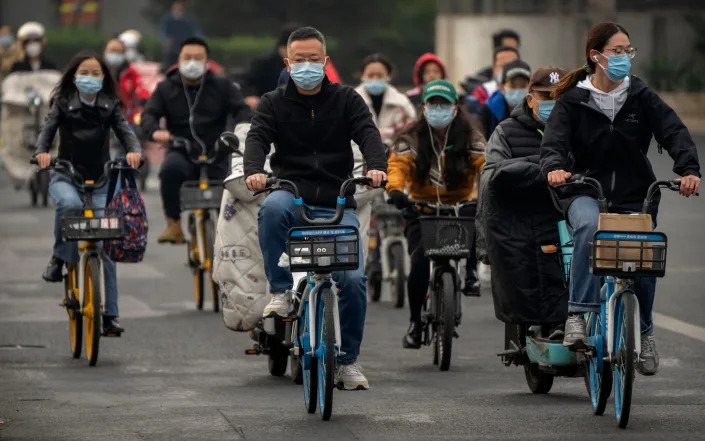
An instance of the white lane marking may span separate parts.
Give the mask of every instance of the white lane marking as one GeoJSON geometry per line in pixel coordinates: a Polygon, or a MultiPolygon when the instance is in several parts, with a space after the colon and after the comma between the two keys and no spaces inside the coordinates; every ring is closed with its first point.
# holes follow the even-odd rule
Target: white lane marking
{"type": "Polygon", "coordinates": [[[698,340],[705,343],[705,328],[688,323],[666,315],[654,312],[653,314],[653,318],[655,326],[698,340]]]}
{"type": "MultiPolygon", "coordinates": [[[[0,323],[25,322],[59,322],[67,320],[66,312],[58,306],[61,300],[59,294],[55,297],[23,297],[4,294],[0,296],[0,323]]],[[[152,309],[148,304],[134,296],[124,295],[119,297],[120,318],[150,318],[168,315],[168,311],[152,309]]]]}

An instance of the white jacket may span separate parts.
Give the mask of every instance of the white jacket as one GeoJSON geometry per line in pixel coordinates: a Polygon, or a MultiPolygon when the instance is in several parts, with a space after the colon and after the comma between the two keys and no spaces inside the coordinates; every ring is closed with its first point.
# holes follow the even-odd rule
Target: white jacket
{"type": "Polygon", "coordinates": [[[355,89],[363,98],[369,109],[374,121],[380,132],[384,142],[388,143],[392,141],[394,136],[409,123],[416,119],[416,111],[414,107],[407,96],[403,94],[390,84],[387,85],[383,97],[383,103],[379,115],[375,113],[370,95],[362,84],[355,89]]]}

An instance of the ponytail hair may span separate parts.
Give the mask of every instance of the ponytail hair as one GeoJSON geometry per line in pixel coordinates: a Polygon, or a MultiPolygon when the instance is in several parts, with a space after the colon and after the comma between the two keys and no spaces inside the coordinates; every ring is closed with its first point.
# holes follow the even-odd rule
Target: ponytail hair
{"type": "Polygon", "coordinates": [[[563,77],[552,93],[552,98],[556,99],[573,88],[581,81],[587,78],[588,75],[594,73],[597,66],[596,61],[590,58],[590,51],[595,50],[601,53],[609,41],[614,35],[621,32],[625,34],[629,37],[627,30],[620,24],[612,22],[604,22],[594,25],[588,34],[586,45],[585,55],[586,63],[581,67],[573,70],[563,77]]]}

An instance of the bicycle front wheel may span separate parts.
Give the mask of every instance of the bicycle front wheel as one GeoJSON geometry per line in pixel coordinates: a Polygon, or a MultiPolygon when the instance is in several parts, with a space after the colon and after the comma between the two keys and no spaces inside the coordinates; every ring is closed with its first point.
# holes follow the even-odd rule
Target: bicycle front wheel
{"type": "Polygon", "coordinates": [[[304,305],[301,318],[299,316],[297,327],[297,336],[299,348],[299,359],[301,363],[301,374],[304,391],[304,400],[307,411],[310,414],[315,413],[317,405],[318,376],[318,366],[315,358],[311,353],[312,349],[310,339],[310,323],[308,315],[310,303],[304,305]]]}
{"type": "Polygon", "coordinates": [[[83,334],[83,321],[81,313],[80,303],[78,299],[77,274],[75,264],[68,264],[68,272],[64,279],[65,294],[64,305],[67,311],[69,320],[70,343],[70,347],[73,358],[77,359],[81,357],[83,334]]]}
{"type": "Polygon", "coordinates": [[[590,313],[587,320],[588,330],[588,335],[591,341],[590,346],[593,348],[592,353],[587,355],[587,367],[585,379],[586,387],[591,400],[594,415],[603,415],[606,408],[607,401],[611,393],[612,385],[612,373],[610,363],[605,361],[606,349],[606,336],[602,336],[602,317],[600,313],[590,313]]]}
{"type": "Polygon", "coordinates": [[[438,305],[437,309],[438,321],[436,338],[438,351],[439,367],[440,371],[447,371],[450,366],[452,347],[452,341],[455,330],[455,286],[452,273],[444,271],[436,291],[438,305]]]}
{"type": "Polygon", "coordinates": [[[206,255],[204,259],[206,270],[207,283],[210,288],[213,311],[217,313],[220,311],[219,285],[213,279],[214,252],[215,230],[213,219],[209,217],[203,220],[203,239],[204,237],[206,255]]]}
{"type": "Polygon", "coordinates": [[[83,302],[82,312],[85,335],[86,358],[88,359],[90,366],[95,366],[98,360],[99,344],[101,333],[101,303],[100,266],[99,257],[94,255],[87,258],[84,269],[83,302]]]}
{"type": "Polygon", "coordinates": [[[317,346],[318,376],[319,402],[319,406],[323,420],[329,420],[332,413],[334,378],[334,357],[335,335],[334,312],[334,294],[330,288],[324,288],[321,298],[323,299],[322,312],[319,316],[318,325],[319,330],[317,334],[319,342],[317,346]]]}
{"type": "Polygon", "coordinates": [[[615,314],[615,340],[614,373],[615,407],[616,419],[620,428],[626,428],[629,420],[632,396],[632,389],[634,380],[635,342],[635,322],[634,318],[636,306],[636,299],[634,293],[623,293],[617,302],[615,314]]]}
{"type": "Polygon", "coordinates": [[[196,223],[194,215],[193,214],[189,216],[188,223],[188,228],[190,237],[188,242],[189,248],[188,259],[189,265],[192,269],[194,286],[194,293],[196,305],[198,310],[202,310],[204,302],[204,272],[201,268],[201,261],[202,257],[199,250],[198,245],[196,223]]]}

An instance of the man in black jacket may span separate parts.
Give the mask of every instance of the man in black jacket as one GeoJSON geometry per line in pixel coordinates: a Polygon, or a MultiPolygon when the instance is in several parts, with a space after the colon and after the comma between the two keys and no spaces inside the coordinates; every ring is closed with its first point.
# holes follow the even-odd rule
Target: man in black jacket
{"type": "MultiPolygon", "coordinates": [[[[197,36],[182,41],[179,57],[179,68],[167,73],[167,78],[161,82],[147,103],[142,114],[141,127],[146,139],[167,144],[172,136],[187,138],[194,149],[193,155],[198,156],[204,147],[211,155],[219,135],[227,129],[228,117],[232,117],[237,122],[249,120],[251,113],[237,88],[227,79],[217,76],[207,69],[209,49],[206,42],[197,36]],[[166,129],[160,129],[159,122],[163,116],[166,120],[166,129]]],[[[183,182],[198,179],[198,168],[189,161],[185,152],[169,149],[160,171],[162,200],[167,220],[167,228],[158,239],[158,243],[184,243],[185,239],[180,224],[180,208],[179,191],[183,182]]],[[[210,166],[208,171],[210,179],[225,179],[230,161],[225,157],[210,166]]]]}
{"type": "MultiPolygon", "coordinates": [[[[330,83],[323,72],[327,61],[324,36],[314,28],[306,27],[293,31],[288,41],[288,57],[285,61],[291,76],[287,86],[265,94],[257,107],[246,142],[244,169],[249,190],[256,191],[265,188],[266,178],[263,166],[271,145],[275,145],[275,152],[271,159],[271,167],[277,177],[293,181],[297,186],[310,217],[332,217],[340,185],[352,174],[353,164],[352,139],[358,144],[367,163],[368,175],[377,187],[386,177],[387,162],[381,137],[361,96],[351,88],[330,83]]],[[[288,191],[275,191],[263,202],[258,215],[259,237],[272,299],[264,310],[264,316],[288,316],[291,312],[291,292],[293,281],[289,269],[277,266],[284,251],[289,229],[297,224],[294,196],[288,191]]],[[[368,388],[368,382],[356,362],[362,338],[366,306],[366,282],[362,258],[356,271],[332,273],[340,290],[339,299],[343,355],[339,357],[335,375],[338,386],[350,390],[368,388]]],[[[341,225],[360,226],[354,210],[355,202],[351,191],[341,225]]],[[[364,254],[359,246],[359,256],[364,254]]]]}

